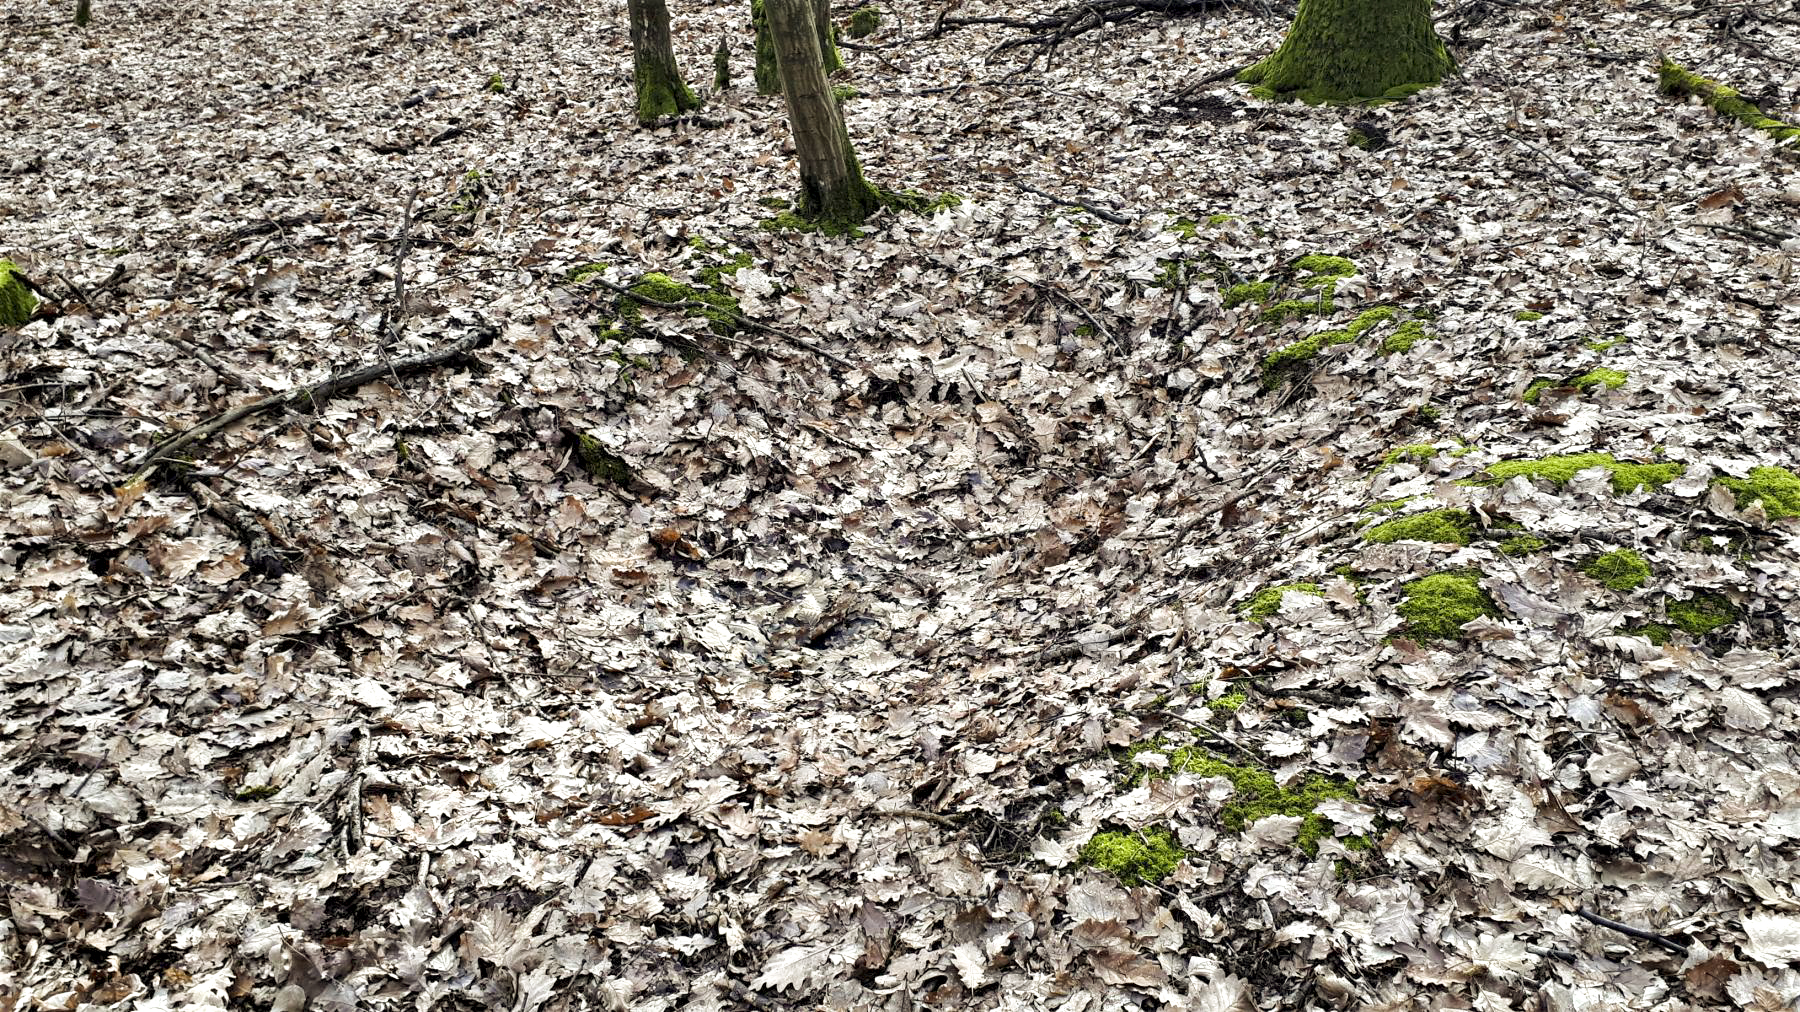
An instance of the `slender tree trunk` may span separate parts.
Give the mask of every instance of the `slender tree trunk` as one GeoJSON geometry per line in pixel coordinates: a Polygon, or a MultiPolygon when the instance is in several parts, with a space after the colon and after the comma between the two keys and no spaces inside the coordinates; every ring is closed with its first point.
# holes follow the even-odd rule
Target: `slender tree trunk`
{"type": "Polygon", "coordinates": [[[859,224],[882,203],[879,194],[864,179],[843,122],[841,111],[826,79],[814,15],[814,0],[762,0],[775,52],[801,172],[802,191],[798,213],[830,232],[845,231],[859,224]]]}
{"type": "Polygon", "coordinates": [[[75,16],[75,25],[85,28],[90,23],[91,13],[91,0],[77,0],[75,16]]]}
{"type": "Polygon", "coordinates": [[[673,53],[668,10],[665,0],[627,0],[635,62],[635,79],[638,121],[643,124],[652,123],[659,118],[698,108],[700,104],[683,81],[673,53]]]}
{"type": "Polygon", "coordinates": [[[844,64],[835,43],[835,34],[831,16],[831,0],[814,0],[813,5],[814,22],[818,35],[823,71],[827,76],[843,68],[844,64]]]}
{"type": "Polygon", "coordinates": [[[1298,98],[1309,103],[1349,103],[1394,100],[1436,84],[1456,66],[1432,27],[1431,0],[1300,0],[1298,12],[1279,50],[1240,74],[1240,80],[1257,85],[1253,92],[1263,98],[1298,98]]]}
{"type": "MultiPolygon", "coordinates": [[[[755,33],[756,58],[755,75],[759,94],[766,95],[777,94],[782,90],[774,44],[771,38],[765,6],[767,0],[751,0],[752,23],[755,33]]],[[[817,33],[823,71],[828,76],[844,66],[835,43],[830,16],[830,0],[812,0],[814,25],[817,33]]]]}

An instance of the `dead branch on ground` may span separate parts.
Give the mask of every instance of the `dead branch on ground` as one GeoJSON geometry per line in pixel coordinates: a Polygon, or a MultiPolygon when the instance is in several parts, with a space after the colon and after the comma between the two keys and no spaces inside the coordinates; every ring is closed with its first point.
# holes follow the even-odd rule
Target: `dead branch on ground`
{"type": "Polygon", "coordinates": [[[440,348],[404,358],[363,367],[308,386],[298,387],[233,408],[152,446],[131,463],[132,475],[124,484],[128,485],[147,480],[162,463],[176,460],[174,454],[203,441],[241,421],[303,400],[309,404],[315,404],[384,376],[403,376],[442,365],[492,341],[498,334],[498,329],[484,321],[467,335],[440,348]]]}

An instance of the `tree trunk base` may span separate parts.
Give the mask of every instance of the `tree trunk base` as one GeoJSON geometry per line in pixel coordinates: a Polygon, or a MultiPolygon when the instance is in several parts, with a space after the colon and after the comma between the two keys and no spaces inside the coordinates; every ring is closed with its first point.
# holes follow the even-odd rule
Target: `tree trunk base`
{"type": "Polygon", "coordinates": [[[1457,67],[1431,25],[1429,0],[1304,0],[1279,50],[1241,73],[1238,80],[1255,85],[1254,96],[1277,100],[1298,99],[1309,104],[1371,104],[1397,100],[1437,84],[1457,67]]]}

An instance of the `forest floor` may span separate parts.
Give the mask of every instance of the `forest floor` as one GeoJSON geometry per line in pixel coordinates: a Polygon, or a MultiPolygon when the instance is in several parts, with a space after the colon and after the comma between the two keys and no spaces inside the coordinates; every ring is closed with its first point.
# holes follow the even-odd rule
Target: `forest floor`
{"type": "Polygon", "coordinates": [[[1800,520],[1800,450],[1800,161],[1696,102],[1658,94],[1658,51],[1800,120],[1800,15],[1791,4],[1461,2],[1438,12],[1463,74],[1406,102],[1368,110],[1272,105],[1211,74],[1269,52],[1286,15],[1256,5],[1132,21],[1035,53],[1006,25],[933,25],[937,9],[903,0],[848,62],[848,129],[874,182],[963,199],[929,214],[882,214],[854,239],[760,228],[797,185],[780,99],[753,95],[743,5],[675,6],[680,59],[698,84],[727,38],[736,82],[684,121],[635,127],[623,5],[417,2],[101,4],[85,32],[65,23],[61,0],[1,11],[0,251],[54,298],[0,342],[4,527],[0,531],[0,1009],[809,1009],[1790,1008],[1800,996],[1800,520]],[[298,396],[191,445],[133,484],[151,447],[230,408],[368,366],[393,368],[336,396],[298,396]],[[651,272],[731,296],[753,328],[618,301],[651,272]],[[409,373],[404,360],[463,341],[467,352],[409,373]]]}

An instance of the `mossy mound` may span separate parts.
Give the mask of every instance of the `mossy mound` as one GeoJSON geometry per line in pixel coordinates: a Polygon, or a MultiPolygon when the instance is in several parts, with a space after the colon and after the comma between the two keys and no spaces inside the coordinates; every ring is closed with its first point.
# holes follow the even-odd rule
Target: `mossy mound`
{"type": "Polygon", "coordinates": [[[609,265],[602,262],[594,262],[577,266],[565,272],[564,279],[566,283],[577,284],[593,276],[603,274],[609,265]]]}
{"type": "Polygon", "coordinates": [[[1237,712],[1249,699],[1247,691],[1240,688],[1227,693],[1207,703],[1207,707],[1216,712],[1237,712]]]}
{"type": "Polygon", "coordinates": [[[1262,281],[1236,284],[1225,289],[1222,294],[1222,304],[1224,308],[1230,309],[1247,302],[1264,303],[1272,296],[1275,286],[1273,282],[1262,281]]]}
{"type": "Polygon", "coordinates": [[[1378,307],[1362,312],[1343,330],[1321,332],[1271,353],[1262,362],[1264,389],[1273,389],[1285,382],[1302,369],[1306,363],[1327,346],[1356,342],[1368,329],[1394,318],[1395,311],[1387,307],[1378,307]]]}
{"type": "Polygon", "coordinates": [[[1481,617],[1499,617],[1500,613],[1492,598],[1479,586],[1479,572],[1447,572],[1434,574],[1405,584],[1403,599],[1396,609],[1407,622],[1407,630],[1417,639],[1448,639],[1460,637],[1462,625],[1481,617]]]}
{"type": "Polygon", "coordinates": [[[1383,341],[1381,349],[1385,355],[1402,354],[1409,352],[1419,343],[1435,339],[1435,335],[1428,333],[1420,320],[1412,320],[1402,324],[1383,341]]]}
{"type": "Polygon", "coordinates": [[[1294,844],[1309,856],[1316,855],[1321,840],[1332,835],[1331,822],[1315,811],[1320,802],[1332,799],[1357,800],[1355,783],[1343,779],[1314,775],[1285,788],[1277,783],[1272,773],[1259,767],[1234,765],[1201,748],[1185,747],[1166,751],[1169,766],[1156,777],[1185,772],[1204,777],[1222,777],[1233,783],[1234,795],[1220,810],[1220,821],[1229,830],[1240,833],[1263,818],[1274,815],[1294,816],[1303,820],[1294,844]]]}
{"type": "Polygon", "coordinates": [[[1388,520],[1365,530],[1363,537],[1369,542],[1381,544],[1403,541],[1417,541],[1441,544],[1468,545],[1476,532],[1474,524],[1467,511],[1456,509],[1442,509],[1388,520]]]}
{"type": "Polygon", "coordinates": [[[862,6],[853,11],[850,15],[847,23],[846,32],[850,38],[857,39],[865,38],[875,33],[879,28],[881,21],[880,11],[870,6],[862,6]]]}
{"type": "Polygon", "coordinates": [[[0,327],[14,328],[22,326],[30,320],[37,303],[36,297],[24,281],[22,274],[11,260],[0,259],[0,327]]]}
{"type": "Polygon", "coordinates": [[[1274,616],[1279,612],[1283,595],[1290,592],[1319,596],[1323,596],[1323,590],[1318,584],[1306,582],[1298,582],[1265,588],[1241,604],[1238,611],[1243,617],[1255,621],[1262,621],[1274,616]]]}
{"type": "Polygon", "coordinates": [[[626,488],[635,482],[636,476],[629,464],[622,458],[608,451],[598,439],[585,433],[578,433],[575,438],[577,455],[585,471],[595,480],[626,488]]]}
{"type": "Polygon", "coordinates": [[[1669,601],[1664,608],[1669,624],[1697,639],[1705,636],[1736,621],[1739,617],[1737,608],[1723,595],[1701,592],[1684,601],[1669,601]]]}
{"type": "Polygon", "coordinates": [[[1645,584],[1651,578],[1651,570],[1642,556],[1631,550],[1621,549],[1602,554],[1587,564],[1583,571],[1610,589],[1619,592],[1628,592],[1645,584]]]}
{"type": "Polygon", "coordinates": [[[1168,830],[1156,827],[1147,827],[1137,831],[1105,831],[1095,834],[1081,850],[1080,857],[1086,863],[1111,873],[1123,884],[1131,886],[1153,883],[1161,880],[1178,867],[1186,853],[1168,830]]]}
{"type": "Polygon", "coordinates": [[[1773,520],[1800,516],[1800,477],[1782,467],[1758,467],[1749,471],[1746,479],[1718,478],[1717,483],[1736,494],[1738,508],[1744,509],[1755,503],[1760,503],[1766,515],[1773,520]]]}
{"type": "Polygon", "coordinates": [[[1558,486],[1566,485],[1579,472],[1594,468],[1602,468],[1610,472],[1612,489],[1618,494],[1626,494],[1641,488],[1656,490],[1681,476],[1686,468],[1679,463],[1647,464],[1619,461],[1610,454],[1586,453],[1550,456],[1536,460],[1503,461],[1490,465],[1485,469],[1494,485],[1520,476],[1546,481],[1558,486]]]}
{"type": "Polygon", "coordinates": [[[737,300],[716,290],[700,289],[678,283],[664,273],[653,272],[644,275],[629,288],[630,295],[620,295],[618,302],[618,312],[622,321],[634,323],[641,319],[643,303],[631,296],[637,296],[650,302],[670,304],[698,301],[702,306],[688,306],[684,311],[686,316],[706,318],[715,332],[728,336],[738,330],[739,309],[737,300]]]}

